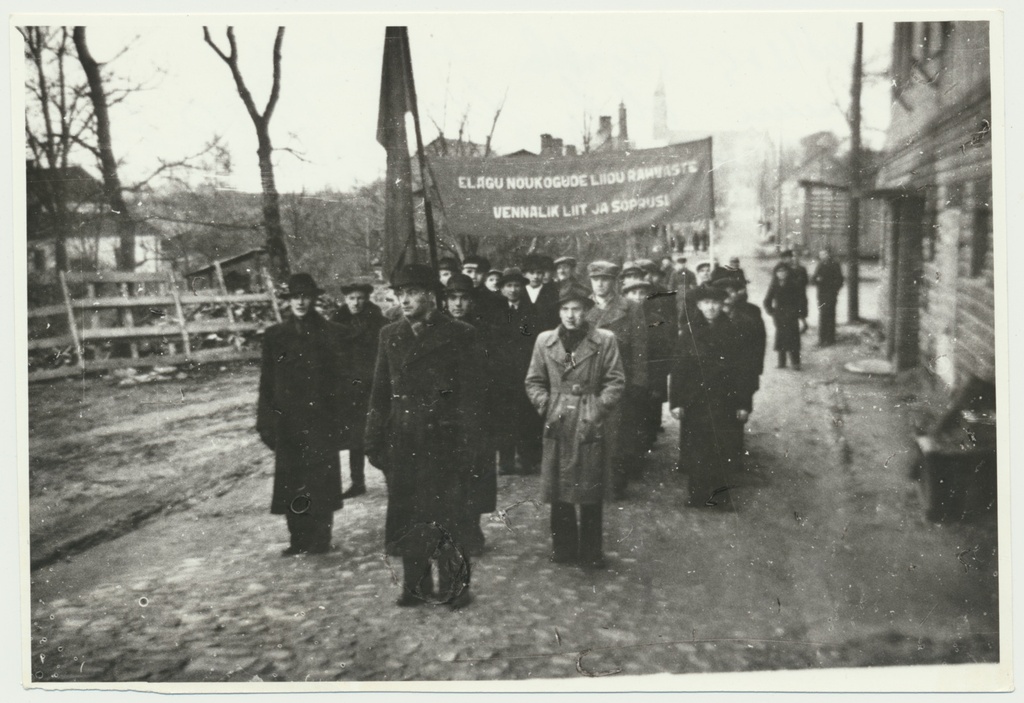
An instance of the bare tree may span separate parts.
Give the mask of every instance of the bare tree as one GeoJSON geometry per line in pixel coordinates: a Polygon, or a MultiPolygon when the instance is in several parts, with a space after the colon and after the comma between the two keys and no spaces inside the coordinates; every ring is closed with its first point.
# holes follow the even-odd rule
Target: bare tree
{"type": "Polygon", "coordinates": [[[87,127],[92,113],[80,87],[74,79],[68,77],[66,61],[71,55],[68,28],[26,27],[19,29],[25,43],[25,57],[29,67],[26,83],[27,93],[25,131],[26,145],[36,168],[49,169],[50,175],[32,184],[43,208],[49,216],[55,243],[56,266],[60,270],[68,270],[68,261],[66,238],[70,228],[72,205],[68,182],[57,175],[66,173],[70,165],[70,155],[87,127]]]}
{"type": "Polygon", "coordinates": [[[279,97],[281,73],[281,49],[285,27],[278,27],[272,54],[273,79],[269,98],[262,112],[258,109],[241,73],[238,64],[238,50],[233,28],[228,26],[226,33],[229,49],[226,53],[214,42],[208,28],[204,26],[203,31],[205,41],[224,62],[229,67],[238,92],[255,127],[258,144],[257,153],[261,177],[263,200],[263,220],[266,233],[266,250],[275,276],[279,281],[288,277],[290,270],[281,219],[280,199],[276,186],[272,161],[273,147],[269,132],[269,125],[279,97]]]}
{"type": "Polygon", "coordinates": [[[856,30],[855,53],[852,70],[850,117],[851,138],[850,157],[850,197],[848,221],[848,293],[848,318],[851,323],[859,320],[859,259],[860,255],[859,238],[860,220],[859,216],[861,181],[861,97],[863,74],[863,23],[857,23],[856,30]]]}
{"type": "Polygon", "coordinates": [[[95,120],[96,144],[94,151],[100,165],[103,183],[104,198],[115,219],[119,242],[117,262],[118,269],[132,271],[136,268],[135,243],[136,223],[124,198],[122,186],[118,171],[118,164],[113,151],[110,124],[108,98],[100,65],[93,57],[87,44],[85,27],[75,26],[73,32],[73,39],[79,60],[86,77],[95,120]]]}

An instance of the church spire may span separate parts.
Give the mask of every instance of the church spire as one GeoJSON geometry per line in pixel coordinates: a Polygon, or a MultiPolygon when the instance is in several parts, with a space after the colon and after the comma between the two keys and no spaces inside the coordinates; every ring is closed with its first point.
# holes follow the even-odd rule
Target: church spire
{"type": "Polygon", "coordinates": [[[667,113],[667,104],[665,91],[663,74],[659,71],[659,78],[657,86],[654,93],[652,117],[653,115],[653,139],[657,141],[668,141],[669,135],[667,113]]]}

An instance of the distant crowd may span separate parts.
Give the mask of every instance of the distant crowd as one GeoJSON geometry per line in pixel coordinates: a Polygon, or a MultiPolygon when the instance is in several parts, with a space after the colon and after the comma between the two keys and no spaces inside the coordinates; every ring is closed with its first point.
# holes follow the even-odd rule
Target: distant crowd
{"type": "MultiPolygon", "coordinates": [[[[316,308],[322,290],[308,274],[294,274],[288,284],[290,319],[265,331],[257,424],[261,439],[277,454],[271,512],[285,515],[291,539],[286,555],[330,551],[334,513],[344,501],[366,493],[365,460],[384,473],[388,495],[385,528],[386,553],[403,559],[402,607],[441,602],[457,609],[470,603],[470,559],[486,551],[480,516],[497,510],[498,475],[536,476],[537,498],[550,505],[551,561],[591,569],[605,569],[601,514],[607,501],[625,500],[662,428],[664,403],[680,422],[678,469],[686,474],[690,507],[731,511],[736,477],[742,470],[743,436],[763,370],[767,334],[760,308],[747,300],[748,279],[735,256],[723,265],[703,260],[691,271],[685,253],[662,260],[592,261],[581,267],[573,256],[526,255],[517,267],[496,267],[482,256],[440,260],[437,270],[419,263],[402,266],[389,281],[395,304],[385,311],[371,301],[373,285],[355,282],[343,287],[344,304],[329,319],[316,308]],[[348,449],[352,484],[342,491],[339,453],[348,449]]],[[[775,322],[778,365],[800,369],[800,335],[806,328],[808,283],[815,283],[823,316],[830,297],[832,322],[819,320],[820,344],[834,342],[835,296],[842,284],[842,270],[824,251],[813,279],[789,250],[776,265],[763,305],[775,322]]]]}

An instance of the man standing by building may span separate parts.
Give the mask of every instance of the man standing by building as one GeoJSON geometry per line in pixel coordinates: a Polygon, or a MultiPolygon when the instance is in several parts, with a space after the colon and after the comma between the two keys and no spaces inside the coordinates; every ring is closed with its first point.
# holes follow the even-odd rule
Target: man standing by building
{"type": "Polygon", "coordinates": [[[617,470],[615,480],[615,495],[620,498],[624,497],[627,483],[640,458],[640,449],[627,432],[622,431],[626,427],[633,428],[642,422],[644,400],[647,394],[647,343],[646,324],[642,307],[636,303],[625,299],[616,292],[615,287],[620,270],[618,266],[608,261],[594,261],[587,267],[595,304],[587,313],[586,320],[593,328],[606,329],[615,334],[625,372],[626,387],[618,422],[612,431],[618,439],[617,460],[617,470]]]}
{"type": "Polygon", "coordinates": [[[287,293],[291,314],[288,320],[268,328],[264,334],[256,429],[263,443],[276,453],[271,513],[285,515],[291,543],[283,555],[326,553],[330,551],[334,512],[342,507],[342,498],[339,451],[342,447],[342,433],[349,407],[347,370],[352,366],[342,327],[324,319],[314,308],[315,301],[323,292],[309,274],[300,273],[290,276],[287,293]]]}
{"type": "Polygon", "coordinates": [[[828,346],[834,344],[836,340],[836,306],[838,294],[844,283],[845,279],[840,265],[832,256],[830,251],[826,249],[821,251],[819,261],[811,281],[816,286],[818,310],[818,318],[819,346],[828,346]]]}
{"type": "Polygon", "coordinates": [[[340,288],[345,301],[335,314],[334,321],[345,330],[347,341],[351,349],[351,365],[349,371],[351,383],[345,394],[349,397],[352,411],[349,415],[343,436],[343,447],[349,450],[351,485],[343,494],[342,498],[352,498],[365,494],[365,457],[363,449],[363,440],[369,396],[377,353],[379,331],[387,322],[380,308],[369,300],[374,287],[368,283],[351,283],[340,288]]]}
{"type": "Polygon", "coordinates": [[[773,269],[773,279],[764,300],[765,311],[773,318],[776,330],[774,348],[778,355],[778,368],[786,368],[788,354],[794,370],[801,370],[801,335],[806,329],[807,306],[806,289],[793,277],[796,275],[791,267],[781,262],[773,269]]]}
{"type": "Polygon", "coordinates": [[[473,438],[479,435],[480,409],[478,358],[475,351],[475,331],[471,326],[440,314],[434,303],[438,287],[436,273],[426,265],[410,264],[402,267],[391,282],[402,309],[403,318],[382,328],[366,427],[365,446],[370,461],[384,472],[388,489],[385,535],[386,554],[403,558],[403,593],[396,604],[405,607],[432,601],[460,607],[469,602],[470,561],[466,551],[465,488],[473,438]],[[431,561],[437,563],[438,585],[434,589],[431,561]]]}

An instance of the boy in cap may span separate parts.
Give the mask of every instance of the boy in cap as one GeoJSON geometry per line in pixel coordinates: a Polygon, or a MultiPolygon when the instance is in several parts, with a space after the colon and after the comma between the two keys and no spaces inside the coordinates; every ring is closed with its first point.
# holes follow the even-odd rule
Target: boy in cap
{"type": "Polygon", "coordinates": [[[479,424],[481,430],[470,450],[466,489],[466,530],[467,550],[470,555],[477,556],[484,552],[485,538],[480,525],[482,514],[496,511],[497,477],[495,467],[495,446],[493,440],[493,428],[496,423],[491,380],[497,371],[494,365],[494,346],[490,337],[490,329],[486,318],[477,311],[479,295],[471,278],[463,274],[454,274],[447,283],[445,291],[447,313],[453,319],[470,324],[476,329],[477,346],[473,353],[477,356],[483,373],[480,379],[480,387],[474,391],[480,395],[480,405],[482,413],[479,424]]]}
{"type": "Polygon", "coordinates": [[[287,295],[291,312],[289,319],[268,328],[264,334],[256,429],[263,443],[276,453],[271,513],[285,515],[291,542],[282,555],[326,553],[330,551],[334,512],[342,507],[342,497],[339,452],[342,448],[342,428],[348,420],[348,379],[346,371],[351,365],[349,349],[340,326],[326,320],[314,309],[315,301],[323,292],[308,273],[296,273],[289,278],[287,295]]]}
{"type": "Polygon", "coordinates": [[[446,284],[451,275],[461,271],[462,267],[458,259],[451,257],[442,257],[438,262],[438,278],[442,286],[446,284]]]}
{"type": "Polygon", "coordinates": [[[541,423],[526,395],[523,382],[530,360],[534,340],[539,331],[535,309],[524,291],[527,280],[518,268],[505,269],[499,282],[505,303],[493,326],[495,365],[494,375],[496,411],[499,422],[495,429],[499,470],[501,474],[533,474],[538,472],[541,452],[541,423]]]}
{"type": "Polygon", "coordinates": [[[352,282],[341,287],[344,303],[335,313],[334,321],[344,329],[351,351],[350,375],[352,380],[348,393],[351,403],[352,411],[343,436],[344,448],[349,450],[351,485],[343,494],[343,498],[352,498],[365,494],[365,455],[363,449],[363,440],[370,390],[376,358],[379,331],[387,322],[380,308],[369,300],[374,288],[370,283],[352,282]]]}
{"type": "Polygon", "coordinates": [[[481,411],[478,390],[481,374],[476,349],[476,333],[472,326],[440,314],[434,303],[439,284],[433,270],[425,265],[411,264],[402,267],[391,281],[404,317],[381,330],[365,436],[365,449],[372,463],[384,472],[388,490],[385,536],[386,554],[403,558],[403,590],[398,606],[415,606],[429,601],[457,608],[469,603],[470,564],[466,549],[465,491],[473,438],[478,436],[481,411]],[[432,574],[432,561],[437,563],[438,583],[435,590],[432,574]]]}
{"type": "Polygon", "coordinates": [[[523,258],[523,273],[527,280],[525,291],[536,311],[537,322],[541,331],[555,328],[558,324],[558,291],[556,285],[549,283],[545,283],[545,275],[548,270],[554,268],[550,258],[540,254],[530,254],[523,258]]]}
{"type": "Polygon", "coordinates": [[[563,256],[554,260],[555,272],[555,282],[559,284],[567,282],[573,282],[582,285],[576,275],[577,259],[571,256],[563,256]]]}

